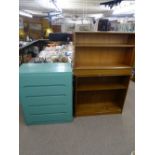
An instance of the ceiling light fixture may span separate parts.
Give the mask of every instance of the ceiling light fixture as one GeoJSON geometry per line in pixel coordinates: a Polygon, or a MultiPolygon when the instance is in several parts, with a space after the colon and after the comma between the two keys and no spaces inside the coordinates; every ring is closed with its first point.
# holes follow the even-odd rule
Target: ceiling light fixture
{"type": "Polygon", "coordinates": [[[19,14],[19,15],[24,16],[31,18],[33,17],[32,14],[26,13],[28,12],[22,11],[20,9],[19,14]]]}
{"type": "Polygon", "coordinates": [[[61,12],[49,12],[49,15],[52,16],[56,16],[61,14],[61,12]]]}
{"type": "Polygon", "coordinates": [[[24,11],[28,13],[33,15],[34,16],[46,16],[48,14],[40,11],[29,10],[25,10],[24,8],[24,11]]]}
{"type": "Polygon", "coordinates": [[[90,14],[89,17],[93,17],[96,18],[96,19],[104,17],[102,16],[104,15],[100,13],[98,14],[90,14]]]}

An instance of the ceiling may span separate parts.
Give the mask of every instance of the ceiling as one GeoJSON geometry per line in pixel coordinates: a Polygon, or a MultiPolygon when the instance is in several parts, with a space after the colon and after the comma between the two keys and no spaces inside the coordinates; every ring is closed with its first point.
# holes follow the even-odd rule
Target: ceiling
{"type": "MultiPolygon", "coordinates": [[[[57,9],[61,9],[62,13],[65,15],[80,15],[78,14],[84,15],[93,14],[97,14],[99,13],[104,15],[102,16],[108,16],[112,14],[112,10],[111,10],[108,8],[100,5],[100,3],[109,1],[111,0],[55,0],[55,1],[57,5],[57,9]]],[[[47,15],[47,12],[52,12],[56,11],[55,6],[54,4],[53,6],[52,0],[19,0],[19,8],[20,10],[24,10],[32,14],[34,15],[32,16],[43,16],[47,15]]],[[[130,1],[134,1],[132,0],[127,0],[130,1]]]]}

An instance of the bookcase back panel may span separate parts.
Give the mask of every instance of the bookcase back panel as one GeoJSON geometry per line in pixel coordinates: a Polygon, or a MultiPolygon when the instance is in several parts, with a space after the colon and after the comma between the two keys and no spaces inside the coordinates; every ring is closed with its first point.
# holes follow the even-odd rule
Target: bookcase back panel
{"type": "Polygon", "coordinates": [[[77,93],[77,98],[76,111],[76,115],[85,115],[96,114],[113,113],[120,113],[123,105],[124,97],[126,90],[108,90],[104,91],[98,91],[86,92],[80,93],[82,92],[77,93]]]}
{"type": "Polygon", "coordinates": [[[128,38],[128,44],[136,45],[135,44],[135,34],[130,34],[128,38]]]}
{"type": "Polygon", "coordinates": [[[98,89],[102,88],[101,89],[107,88],[110,87],[108,88],[112,88],[114,87],[119,88],[119,86],[124,86],[120,88],[126,88],[128,85],[128,81],[130,77],[131,76],[104,76],[102,77],[81,77],[83,78],[78,77],[76,80],[77,85],[76,88],[80,90],[86,90],[92,88],[92,90],[95,89],[100,88],[98,89]]]}
{"type": "Polygon", "coordinates": [[[121,34],[113,33],[111,34],[107,33],[109,34],[103,33],[81,33],[83,34],[79,33],[79,34],[77,33],[75,38],[76,42],[76,44],[83,44],[87,43],[85,44],[90,43],[91,45],[91,43],[95,44],[93,43],[104,44],[129,44],[129,39],[131,43],[135,43],[134,42],[133,34],[121,34]],[[131,40],[132,38],[132,42],[131,40]]]}
{"type": "Polygon", "coordinates": [[[111,89],[109,94],[109,91],[96,91],[88,92],[78,93],[78,103],[81,104],[88,104],[86,103],[90,104],[94,104],[98,102],[103,102],[104,105],[104,102],[109,102],[109,101],[113,102],[117,100],[116,99],[118,95],[118,93],[116,96],[116,92],[119,93],[116,91],[111,91],[111,89]]]}
{"type": "Polygon", "coordinates": [[[82,67],[97,66],[117,66],[126,65],[130,66],[132,56],[133,52],[132,52],[131,48],[105,48],[101,48],[87,47],[83,48],[78,47],[76,50],[74,62],[74,68],[82,67]]]}

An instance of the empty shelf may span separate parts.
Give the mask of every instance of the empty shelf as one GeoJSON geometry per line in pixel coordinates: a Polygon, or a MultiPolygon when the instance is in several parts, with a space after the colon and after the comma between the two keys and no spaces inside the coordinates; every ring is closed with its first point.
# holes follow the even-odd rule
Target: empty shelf
{"type": "Polygon", "coordinates": [[[90,115],[105,114],[121,113],[122,110],[121,109],[117,104],[117,103],[110,101],[112,102],[101,103],[103,102],[99,102],[89,103],[91,104],[87,103],[78,103],[76,106],[76,116],[90,115]]]}
{"type": "Polygon", "coordinates": [[[117,84],[112,83],[114,84],[106,84],[102,85],[100,84],[92,85],[94,84],[90,85],[81,85],[77,87],[77,91],[89,91],[102,90],[106,90],[121,89],[126,89],[127,87],[125,85],[121,84],[117,83],[119,84],[115,83],[117,84]]]}

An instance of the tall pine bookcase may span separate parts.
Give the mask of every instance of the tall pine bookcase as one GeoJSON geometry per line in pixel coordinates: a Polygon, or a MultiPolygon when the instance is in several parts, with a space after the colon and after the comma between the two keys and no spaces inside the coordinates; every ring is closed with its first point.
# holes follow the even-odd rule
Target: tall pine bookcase
{"type": "Polygon", "coordinates": [[[75,116],[95,115],[102,114],[113,114],[122,112],[125,99],[127,92],[133,65],[134,60],[135,42],[135,33],[111,32],[75,32],[74,37],[74,45],[73,68],[73,72],[75,79],[75,112],[75,116]]]}

